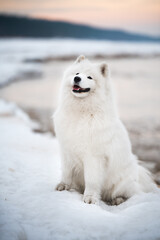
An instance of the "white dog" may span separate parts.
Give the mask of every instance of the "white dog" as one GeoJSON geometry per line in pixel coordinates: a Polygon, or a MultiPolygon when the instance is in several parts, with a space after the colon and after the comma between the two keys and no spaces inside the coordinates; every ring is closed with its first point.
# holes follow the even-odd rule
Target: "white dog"
{"type": "Polygon", "coordinates": [[[117,113],[112,90],[111,82],[108,76],[108,69],[106,63],[98,64],[92,64],[83,56],[79,56],[75,63],[66,71],[61,90],[59,106],[54,115],[54,120],[56,135],[60,144],[62,163],[62,180],[57,187],[58,191],[74,189],[84,193],[83,199],[85,203],[98,203],[100,199],[113,204],[119,204],[128,198],[136,194],[153,190],[155,186],[147,170],[138,164],[137,158],[132,154],[131,145],[126,129],[120,120],[117,113]]]}

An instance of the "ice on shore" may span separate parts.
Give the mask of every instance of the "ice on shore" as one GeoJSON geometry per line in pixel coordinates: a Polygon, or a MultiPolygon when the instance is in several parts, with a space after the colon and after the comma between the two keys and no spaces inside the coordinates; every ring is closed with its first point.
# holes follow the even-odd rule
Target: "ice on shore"
{"type": "Polygon", "coordinates": [[[111,55],[125,54],[132,55],[138,54],[139,55],[149,55],[160,54],[160,44],[158,43],[133,42],[113,41],[84,40],[72,39],[36,39],[15,38],[11,39],[0,39],[0,52],[4,57],[9,59],[12,54],[17,61],[20,60],[31,59],[37,57],[37,58],[53,56],[53,57],[57,57],[72,56],[82,54],[86,54],[87,56],[104,55],[106,56],[111,55]]]}
{"type": "MultiPolygon", "coordinates": [[[[19,81],[21,81],[25,79],[29,79],[39,78],[42,76],[42,72],[39,65],[33,64],[24,64],[23,62],[19,62],[11,60],[12,61],[8,60],[5,63],[5,60],[1,59],[0,60],[0,73],[1,71],[0,80],[0,88],[5,86],[12,82],[19,81]]],[[[12,57],[11,58],[12,60],[12,57]]]]}
{"type": "Polygon", "coordinates": [[[60,167],[60,159],[57,140],[48,136],[37,134],[32,131],[33,127],[27,115],[14,105],[1,101],[0,104],[0,232],[1,240],[15,240],[19,239],[38,240],[71,240],[80,239],[87,240],[110,239],[115,240],[119,239],[128,240],[144,240],[148,239],[153,240],[160,238],[160,193],[151,193],[135,196],[119,206],[109,206],[101,201],[100,206],[94,205],[87,205],[82,202],[82,195],[76,192],[58,192],[54,190],[56,185],[59,181],[61,172],[60,167]]]}
{"type": "Polygon", "coordinates": [[[125,55],[152,56],[160,54],[160,43],[152,43],[120,42],[102,41],[67,39],[23,39],[17,38],[9,39],[0,39],[0,86],[3,86],[7,83],[19,80],[20,79],[29,78],[40,77],[42,73],[42,68],[40,62],[49,59],[60,57],[62,58],[65,57],[77,56],[81,54],[85,54],[89,57],[96,56],[116,56],[125,55]]]}

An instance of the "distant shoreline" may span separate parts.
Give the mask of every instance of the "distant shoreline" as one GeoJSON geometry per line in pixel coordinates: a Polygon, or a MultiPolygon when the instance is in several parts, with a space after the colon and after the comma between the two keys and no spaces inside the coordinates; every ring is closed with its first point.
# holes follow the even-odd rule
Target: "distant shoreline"
{"type": "MultiPolygon", "coordinates": [[[[160,56],[159,52],[158,54],[150,54],[146,55],[140,54],[117,54],[103,55],[99,54],[91,56],[91,59],[99,60],[110,59],[132,59],[139,58],[144,59],[149,58],[156,58],[160,57],[160,56]]],[[[24,60],[25,63],[48,63],[54,61],[68,61],[75,60],[77,56],[78,55],[71,55],[67,56],[51,57],[37,58],[33,58],[29,59],[29,58],[24,60]]]]}
{"type": "Polygon", "coordinates": [[[95,40],[105,40],[118,41],[141,42],[160,42],[160,36],[155,37],[147,34],[142,34],[134,32],[130,32],[125,30],[120,29],[108,28],[101,28],[85,24],[81,24],[65,21],[59,21],[40,19],[32,18],[30,17],[5,14],[0,13],[0,25],[2,26],[0,30],[0,36],[5,37],[33,37],[37,38],[42,37],[44,38],[49,37],[53,38],[57,37],[66,38],[82,39],[95,40]]]}

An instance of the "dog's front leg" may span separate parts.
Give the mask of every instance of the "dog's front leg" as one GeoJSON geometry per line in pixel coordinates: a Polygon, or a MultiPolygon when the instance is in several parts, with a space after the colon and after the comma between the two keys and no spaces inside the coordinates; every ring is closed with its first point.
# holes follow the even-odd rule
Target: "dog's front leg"
{"type": "Polygon", "coordinates": [[[57,185],[56,190],[61,191],[66,190],[70,190],[72,182],[72,177],[73,165],[71,160],[72,159],[68,157],[64,157],[64,155],[61,156],[62,160],[62,175],[61,182],[57,185]]]}
{"type": "Polygon", "coordinates": [[[100,165],[100,161],[97,159],[91,156],[88,156],[88,157],[84,159],[84,172],[85,184],[85,188],[83,200],[85,203],[92,204],[98,204],[100,199],[101,189],[101,182],[100,165]]]}

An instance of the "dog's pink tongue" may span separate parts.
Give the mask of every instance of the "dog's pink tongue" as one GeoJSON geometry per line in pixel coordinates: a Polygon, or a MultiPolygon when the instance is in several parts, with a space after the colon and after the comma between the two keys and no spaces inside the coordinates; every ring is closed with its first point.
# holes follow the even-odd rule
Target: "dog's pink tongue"
{"type": "Polygon", "coordinates": [[[77,86],[73,86],[74,91],[75,90],[79,90],[81,88],[77,86]]]}

